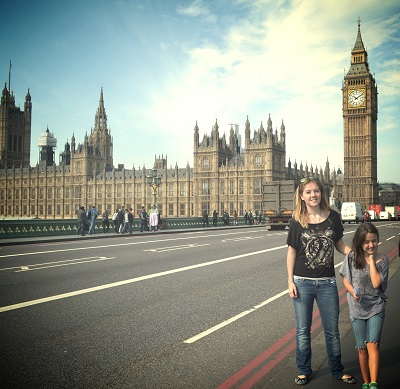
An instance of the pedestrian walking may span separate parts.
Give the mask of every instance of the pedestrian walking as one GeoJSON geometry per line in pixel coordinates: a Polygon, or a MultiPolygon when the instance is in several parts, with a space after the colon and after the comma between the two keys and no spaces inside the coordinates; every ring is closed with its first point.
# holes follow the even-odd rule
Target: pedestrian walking
{"type": "Polygon", "coordinates": [[[143,205],[140,212],[139,211],[140,223],[140,232],[147,231],[149,231],[148,222],[148,215],[143,205]]]}
{"type": "Polygon", "coordinates": [[[118,210],[116,210],[112,217],[112,220],[114,224],[114,229],[117,234],[118,232],[119,227],[118,222],[118,210]]]}
{"type": "Polygon", "coordinates": [[[150,226],[150,230],[151,232],[155,232],[157,230],[158,226],[158,221],[159,223],[158,216],[158,212],[154,209],[153,205],[152,208],[149,219],[150,226]]]}
{"type": "Polygon", "coordinates": [[[132,234],[132,230],[133,218],[132,213],[126,208],[124,212],[124,224],[122,233],[127,233],[132,234]]]}
{"type": "Polygon", "coordinates": [[[203,227],[209,227],[209,219],[208,215],[207,210],[204,210],[203,212],[202,219],[203,227]]]}
{"type": "Polygon", "coordinates": [[[95,207],[95,205],[94,204],[88,213],[88,218],[90,222],[89,232],[89,236],[91,234],[95,234],[95,222],[98,216],[98,212],[95,207]]]}
{"type": "Polygon", "coordinates": [[[225,226],[229,226],[229,215],[227,211],[228,210],[224,210],[222,218],[223,220],[223,222],[225,226]]]}
{"type": "Polygon", "coordinates": [[[249,226],[250,225],[254,224],[253,223],[252,211],[250,210],[249,209],[247,216],[249,226]]]}
{"type": "Polygon", "coordinates": [[[237,211],[235,210],[234,209],[233,216],[234,225],[237,225],[238,223],[237,219],[238,217],[237,211]]]}
{"type": "Polygon", "coordinates": [[[218,212],[215,210],[214,210],[212,215],[212,219],[213,227],[216,227],[218,222],[218,212]]]}
{"type": "Polygon", "coordinates": [[[87,216],[85,211],[84,206],[81,206],[78,211],[77,213],[78,225],[77,235],[85,236],[85,229],[87,221],[87,216]]]}
{"type": "Polygon", "coordinates": [[[105,210],[102,215],[102,220],[103,234],[107,232],[108,234],[109,226],[109,221],[108,214],[107,210],[105,210]]]}
{"type": "Polygon", "coordinates": [[[117,217],[117,227],[116,232],[119,233],[123,233],[124,225],[124,211],[122,208],[118,210],[117,217]]]}

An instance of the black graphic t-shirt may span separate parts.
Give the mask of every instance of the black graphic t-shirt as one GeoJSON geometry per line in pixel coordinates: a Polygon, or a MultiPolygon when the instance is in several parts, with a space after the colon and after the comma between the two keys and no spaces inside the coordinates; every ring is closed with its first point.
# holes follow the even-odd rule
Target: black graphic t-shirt
{"type": "Polygon", "coordinates": [[[327,219],[321,223],[317,224],[309,224],[307,228],[303,228],[299,222],[291,219],[289,227],[289,231],[287,239],[287,244],[291,246],[295,249],[297,254],[294,269],[294,276],[309,278],[335,277],[334,262],[334,255],[335,245],[343,236],[343,227],[338,213],[332,210],[327,219]]]}

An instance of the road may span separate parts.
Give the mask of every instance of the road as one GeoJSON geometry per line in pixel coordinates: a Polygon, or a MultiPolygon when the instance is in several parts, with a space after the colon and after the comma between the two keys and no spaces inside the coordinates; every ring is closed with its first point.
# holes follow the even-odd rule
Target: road
{"type": "MultiPolygon", "coordinates": [[[[192,232],[168,234],[137,234],[110,239],[89,239],[0,247],[0,365],[2,380],[10,388],[144,388],[262,388],[282,388],[282,382],[292,382],[297,370],[293,360],[295,321],[292,303],[286,292],[286,269],[285,264],[287,231],[267,231],[263,228],[243,228],[220,230],[209,229],[192,232]]],[[[380,251],[388,253],[398,247],[399,223],[378,224],[381,237],[380,251]]],[[[356,225],[345,225],[345,241],[350,244],[356,225]]],[[[341,314],[342,325],[348,331],[348,314],[341,314]]],[[[316,312],[314,338],[321,332],[316,312]]],[[[335,252],[336,270],[340,266],[343,256],[335,252]]],[[[338,286],[343,298],[343,284],[338,276],[338,286]]],[[[317,363],[317,352],[312,361],[317,363]]]]}

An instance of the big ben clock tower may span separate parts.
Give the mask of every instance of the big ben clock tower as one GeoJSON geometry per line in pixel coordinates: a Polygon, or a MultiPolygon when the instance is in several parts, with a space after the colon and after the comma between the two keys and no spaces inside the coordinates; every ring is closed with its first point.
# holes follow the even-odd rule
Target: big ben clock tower
{"type": "Polygon", "coordinates": [[[355,44],[351,54],[351,66],[344,78],[342,93],[344,128],[344,178],[343,201],[359,202],[364,210],[371,204],[378,202],[377,163],[377,87],[374,77],[370,73],[367,54],[362,40],[360,26],[360,19],[358,19],[358,32],[355,44]]]}

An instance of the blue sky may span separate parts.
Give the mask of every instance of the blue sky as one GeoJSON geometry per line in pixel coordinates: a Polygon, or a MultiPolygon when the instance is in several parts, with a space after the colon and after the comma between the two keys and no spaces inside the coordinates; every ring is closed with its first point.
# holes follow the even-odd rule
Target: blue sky
{"type": "Polygon", "coordinates": [[[109,128],[114,141],[114,165],[124,163],[127,168],[152,167],[156,156],[168,156],[168,166],[193,166],[193,129],[197,121],[201,137],[218,121],[221,137],[224,132],[229,135],[230,123],[237,123],[242,136],[247,115],[254,131],[271,116],[273,127],[279,129],[282,119],[286,127],[287,160],[324,168],[327,158],[331,168],[343,167],[343,124],[341,100],[341,87],[345,71],[349,70],[351,54],[357,34],[357,18],[361,17],[361,33],[368,55],[371,73],[375,74],[379,94],[378,133],[378,181],[400,183],[399,155],[400,89],[400,6],[399,0],[292,0],[167,0],[102,0],[36,1],[16,0],[1,4],[0,73],[3,83],[8,81],[9,60],[12,60],[11,85],[17,104],[23,108],[25,95],[30,87],[33,108],[31,164],[36,164],[39,158],[38,137],[47,127],[57,138],[56,160],[73,133],[80,144],[93,126],[102,86],[109,128]]]}

